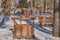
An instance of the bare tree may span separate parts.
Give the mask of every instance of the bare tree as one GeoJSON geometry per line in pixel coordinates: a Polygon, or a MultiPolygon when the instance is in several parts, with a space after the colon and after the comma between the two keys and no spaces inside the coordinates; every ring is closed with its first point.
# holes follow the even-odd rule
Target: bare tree
{"type": "Polygon", "coordinates": [[[59,0],[54,0],[54,10],[53,17],[54,15],[53,24],[53,36],[58,37],[59,37],[59,0]]]}

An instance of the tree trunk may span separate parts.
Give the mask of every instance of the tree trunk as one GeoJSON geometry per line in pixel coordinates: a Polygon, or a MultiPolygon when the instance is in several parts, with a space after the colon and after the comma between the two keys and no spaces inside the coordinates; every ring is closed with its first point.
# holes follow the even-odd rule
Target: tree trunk
{"type": "Polygon", "coordinates": [[[59,7],[59,0],[54,0],[54,9],[53,18],[54,16],[53,23],[53,36],[58,37],[59,37],[59,9],[58,11],[59,7]]]}

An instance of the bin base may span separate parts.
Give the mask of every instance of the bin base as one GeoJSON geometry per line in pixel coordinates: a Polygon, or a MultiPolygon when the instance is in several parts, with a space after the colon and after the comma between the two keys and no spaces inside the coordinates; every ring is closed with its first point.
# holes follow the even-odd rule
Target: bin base
{"type": "Polygon", "coordinates": [[[27,39],[34,39],[35,38],[34,34],[32,37],[27,37],[27,39]]]}
{"type": "Polygon", "coordinates": [[[34,37],[35,38],[29,39],[24,38],[18,39],[14,38],[13,40],[40,40],[38,39],[34,37]]]}
{"type": "Polygon", "coordinates": [[[34,34],[32,37],[23,37],[19,36],[21,37],[13,36],[14,39],[23,39],[21,38],[30,39],[35,39],[35,38],[34,34]]]}

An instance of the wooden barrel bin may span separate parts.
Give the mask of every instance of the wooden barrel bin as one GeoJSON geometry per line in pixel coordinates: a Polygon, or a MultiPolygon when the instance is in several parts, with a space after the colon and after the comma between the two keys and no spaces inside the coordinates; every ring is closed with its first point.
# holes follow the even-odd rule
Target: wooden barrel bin
{"type": "MultiPolygon", "coordinates": [[[[14,38],[23,38],[32,39],[33,37],[33,33],[34,33],[33,29],[33,25],[27,24],[29,23],[23,24],[21,22],[23,19],[19,19],[20,21],[20,24],[18,24],[15,22],[16,18],[12,18],[12,19],[14,22],[14,38]]],[[[26,19],[24,19],[24,20],[25,20],[26,19]]]]}
{"type": "Polygon", "coordinates": [[[15,24],[14,27],[14,37],[17,38],[21,38],[22,37],[21,30],[21,25],[15,24]]]}
{"type": "Polygon", "coordinates": [[[22,36],[21,31],[21,25],[20,25],[15,22],[16,18],[13,17],[12,19],[14,22],[14,38],[21,38],[22,37],[21,34],[22,36]]]}
{"type": "Polygon", "coordinates": [[[40,26],[43,27],[46,20],[46,18],[47,17],[43,16],[39,18],[40,22],[40,26]]]}
{"type": "Polygon", "coordinates": [[[39,22],[41,27],[42,27],[43,17],[39,17],[39,22]]]}
{"type": "Polygon", "coordinates": [[[27,24],[23,24],[22,27],[22,36],[23,38],[27,38],[28,36],[27,37],[28,32],[27,34],[28,30],[28,25],[27,24]]]}
{"type": "Polygon", "coordinates": [[[33,38],[33,26],[32,25],[24,24],[22,26],[22,37],[24,38],[28,38],[29,39],[33,38]]]}
{"type": "Polygon", "coordinates": [[[28,38],[33,38],[34,34],[33,36],[34,30],[33,29],[33,25],[29,25],[28,28],[28,38]]]}

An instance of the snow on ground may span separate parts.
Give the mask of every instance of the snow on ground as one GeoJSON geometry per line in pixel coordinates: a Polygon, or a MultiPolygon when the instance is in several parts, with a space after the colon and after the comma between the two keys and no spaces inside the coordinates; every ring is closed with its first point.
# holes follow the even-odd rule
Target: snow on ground
{"type": "Polygon", "coordinates": [[[4,20],[3,21],[4,17],[3,15],[0,15],[0,27],[2,25],[4,20]]]}
{"type": "Polygon", "coordinates": [[[2,21],[4,16],[2,15],[0,15],[0,23],[2,21]]]}
{"type": "MultiPolygon", "coordinates": [[[[60,38],[56,37],[53,37],[52,34],[52,29],[50,28],[45,27],[41,28],[38,24],[39,23],[35,20],[36,21],[34,25],[34,35],[36,38],[36,40],[60,40],[60,38]]],[[[13,21],[11,20],[7,21],[6,22],[5,20],[4,25],[3,24],[0,28],[0,40],[13,40],[13,29],[14,29],[13,25],[13,21]]],[[[31,19],[30,21],[32,22],[31,19]]],[[[17,21],[17,23],[18,23],[18,22],[17,21]]],[[[23,39],[22,38],[22,40],[23,40],[23,39]]]]}

